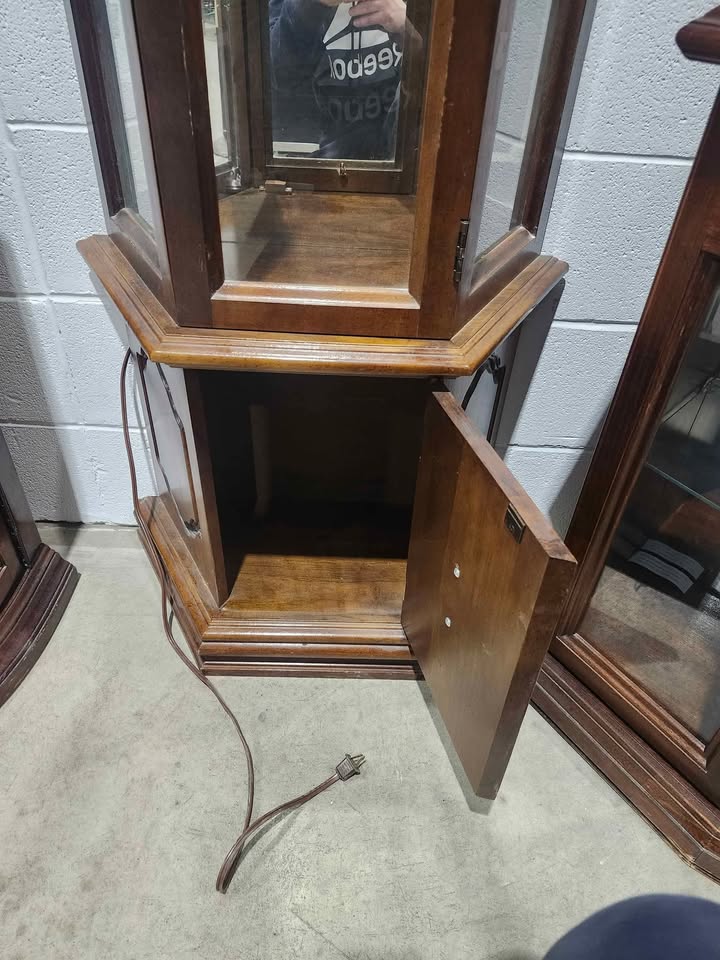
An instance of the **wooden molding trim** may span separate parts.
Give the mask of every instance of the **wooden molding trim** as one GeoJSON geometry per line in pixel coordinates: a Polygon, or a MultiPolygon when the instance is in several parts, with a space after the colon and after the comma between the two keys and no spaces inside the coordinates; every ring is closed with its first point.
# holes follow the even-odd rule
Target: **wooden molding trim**
{"type": "Polygon", "coordinates": [[[689,59],[713,63],[720,63],[720,6],[714,8],[704,15],[681,28],[676,37],[676,42],[685,56],[689,59]]]}
{"type": "Polygon", "coordinates": [[[622,669],[579,633],[556,637],[551,647],[552,653],[585,684],[603,697],[604,701],[635,728],[641,735],[656,742],[670,760],[682,768],[687,775],[705,774],[707,769],[705,744],[692,733],[622,669]]]}
{"type": "Polygon", "coordinates": [[[279,662],[265,661],[240,663],[236,662],[205,662],[203,671],[208,675],[305,677],[340,679],[372,679],[415,680],[422,679],[422,673],[417,662],[388,666],[369,663],[302,663],[295,660],[291,662],[279,662]]]}
{"type": "Polygon", "coordinates": [[[270,643],[276,648],[283,646],[296,653],[301,646],[313,644],[313,649],[303,651],[311,660],[320,655],[317,650],[326,645],[329,638],[334,638],[333,647],[350,645],[354,656],[360,656],[359,646],[367,647],[374,659],[411,659],[407,639],[398,618],[387,616],[369,617],[305,616],[301,615],[282,617],[224,615],[209,622],[202,636],[201,656],[225,657],[238,650],[240,643],[246,650],[246,655],[261,655],[261,648],[270,643]],[[232,642],[227,642],[230,635],[232,642]]]}
{"type": "Polygon", "coordinates": [[[720,881],[720,812],[639,737],[552,656],[547,655],[533,695],[533,703],[635,807],[687,862],[715,880],[720,881]]]}
{"type": "Polygon", "coordinates": [[[46,545],[41,545],[35,556],[32,566],[26,570],[0,615],[0,705],[6,701],[26,676],[45,648],[60,620],[80,577],[74,567],[46,545]]]}
{"type": "Polygon", "coordinates": [[[152,361],[178,367],[253,371],[388,376],[461,376],[471,374],[550,292],[567,272],[567,264],[553,257],[539,256],[485,306],[450,340],[432,340],[273,333],[178,326],[140,278],[111,239],[99,234],[79,241],[78,248],[152,361]]]}

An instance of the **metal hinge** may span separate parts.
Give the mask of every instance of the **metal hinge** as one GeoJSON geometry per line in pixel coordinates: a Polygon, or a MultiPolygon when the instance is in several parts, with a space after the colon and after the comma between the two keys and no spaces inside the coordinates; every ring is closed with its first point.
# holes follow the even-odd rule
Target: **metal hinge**
{"type": "Polygon", "coordinates": [[[455,284],[458,286],[461,280],[465,256],[469,227],[469,219],[461,219],[454,260],[453,279],[455,284]]]}
{"type": "Polygon", "coordinates": [[[526,527],[526,525],[519,513],[512,504],[508,504],[505,516],[505,527],[517,542],[521,543],[526,527]]]}

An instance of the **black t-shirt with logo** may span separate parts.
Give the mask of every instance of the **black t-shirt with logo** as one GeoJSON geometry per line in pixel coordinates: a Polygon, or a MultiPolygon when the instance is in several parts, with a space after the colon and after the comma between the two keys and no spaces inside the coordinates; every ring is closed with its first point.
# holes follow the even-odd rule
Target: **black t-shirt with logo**
{"type": "Polygon", "coordinates": [[[402,61],[401,39],[392,37],[380,28],[356,29],[349,15],[350,3],[328,6],[316,0],[269,0],[270,40],[275,107],[290,117],[287,124],[296,131],[287,139],[319,140],[320,148],[317,155],[326,158],[384,160],[393,159],[402,61]]]}

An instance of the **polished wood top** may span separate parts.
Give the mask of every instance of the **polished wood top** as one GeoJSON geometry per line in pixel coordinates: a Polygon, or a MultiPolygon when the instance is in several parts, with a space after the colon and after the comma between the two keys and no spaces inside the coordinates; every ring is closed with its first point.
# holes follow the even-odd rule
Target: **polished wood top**
{"type": "Polygon", "coordinates": [[[688,24],[679,31],[676,38],[679,47],[687,58],[700,61],[714,63],[720,63],[720,6],[714,8],[704,15],[688,24]]]}
{"type": "Polygon", "coordinates": [[[414,223],[414,198],[407,196],[365,195],[295,191],[291,194],[273,193],[253,189],[222,199],[220,203],[220,220],[226,283],[236,281],[347,287],[409,288],[410,256],[414,223]]]}
{"type": "Polygon", "coordinates": [[[513,329],[523,321],[563,278],[568,264],[549,256],[538,257],[492,299],[450,340],[411,339],[396,337],[359,337],[180,327],[158,301],[109,237],[96,234],[78,243],[79,250],[153,362],[188,368],[390,376],[460,376],[472,374],[513,329]]]}

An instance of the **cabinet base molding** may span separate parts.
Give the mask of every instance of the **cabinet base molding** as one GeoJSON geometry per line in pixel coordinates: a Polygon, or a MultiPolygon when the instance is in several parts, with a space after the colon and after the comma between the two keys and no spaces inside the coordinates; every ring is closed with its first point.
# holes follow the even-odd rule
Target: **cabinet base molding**
{"type": "Polygon", "coordinates": [[[549,654],[545,659],[533,696],[533,703],[635,807],[687,862],[713,879],[720,882],[720,811],[695,789],[576,678],[549,654]]]}
{"type": "Polygon", "coordinates": [[[41,545],[34,556],[32,564],[23,574],[0,613],[0,705],[6,701],[24,679],[47,645],[55,630],[73,593],[79,577],[74,567],[46,545],[41,545]]]}
{"type": "Polygon", "coordinates": [[[219,676],[224,675],[270,677],[274,676],[291,677],[304,677],[338,679],[370,679],[417,680],[424,678],[417,662],[388,665],[371,662],[365,663],[348,661],[341,663],[331,663],[326,661],[288,662],[273,660],[255,662],[245,661],[214,662],[206,659],[203,664],[203,672],[207,675],[219,676]]]}
{"type": "MultiPolygon", "coordinates": [[[[385,613],[374,616],[367,614],[336,616],[309,613],[245,614],[217,604],[197,568],[185,542],[162,499],[149,496],[140,502],[140,511],[168,572],[175,616],[204,672],[214,675],[229,674],[239,675],[418,679],[422,674],[400,623],[400,610],[396,616],[385,613]]],[[[139,527],[140,537],[158,574],[154,551],[139,527]]]]}

